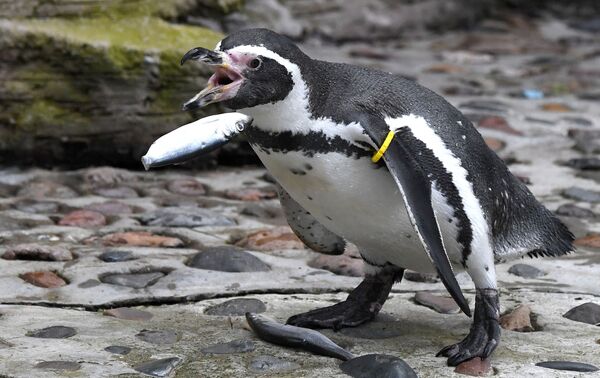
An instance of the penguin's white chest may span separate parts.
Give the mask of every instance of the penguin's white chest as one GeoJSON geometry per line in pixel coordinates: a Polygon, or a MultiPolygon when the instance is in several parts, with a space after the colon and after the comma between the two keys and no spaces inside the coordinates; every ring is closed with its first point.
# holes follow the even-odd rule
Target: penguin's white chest
{"type": "MultiPolygon", "coordinates": [[[[265,166],[274,177],[294,199],[328,229],[356,245],[367,262],[379,265],[390,263],[397,266],[423,272],[435,272],[434,268],[419,239],[409,219],[400,190],[387,170],[374,164],[368,157],[359,158],[340,152],[330,151],[326,148],[316,152],[307,153],[311,146],[310,133],[317,132],[331,139],[338,138],[351,142],[370,142],[359,124],[340,125],[326,118],[313,119],[299,101],[286,100],[281,102],[242,110],[254,118],[254,126],[265,132],[275,134],[285,132],[305,138],[306,144],[297,150],[282,148],[268,148],[250,143],[265,166]]],[[[460,249],[456,239],[457,233],[454,211],[440,193],[432,187],[432,203],[450,260],[454,263],[460,261],[460,249]]]]}
{"type": "Polygon", "coordinates": [[[266,152],[259,148],[254,148],[265,166],[292,197],[327,228],[358,246],[365,259],[378,265],[388,263],[419,271],[433,271],[433,268],[408,218],[401,194],[391,176],[384,167],[379,168],[367,158],[358,159],[339,153],[323,153],[308,157],[301,152],[266,152]]]}

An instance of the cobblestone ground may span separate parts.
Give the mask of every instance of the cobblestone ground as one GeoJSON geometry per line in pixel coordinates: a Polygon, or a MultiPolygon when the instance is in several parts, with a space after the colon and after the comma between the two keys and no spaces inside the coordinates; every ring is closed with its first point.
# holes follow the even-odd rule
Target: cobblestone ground
{"type": "MultiPolygon", "coordinates": [[[[342,375],[338,360],[265,343],[252,334],[240,315],[247,311],[261,312],[282,322],[290,315],[341,300],[360,280],[363,265],[350,248],[344,256],[322,256],[304,248],[286,226],[269,176],[261,169],[220,169],[214,172],[179,171],[173,168],[152,172],[136,172],[110,168],[93,168],[76,171],[53,171],[4,167],[0,178],[0,375],[19,377],[176,375],[181,377],[267,375],[320,377],[342,375]]],[[[487,373],[502,376],[569,377],[599,373],[573,373],[535,366],[540,361],[563,360],[600,365],[600,210],[600,94],[594,80],[600,77],[600,54],[598,38],[554,21],[531,25],[490,26],[491,32],[468,35],[455,33],[396,46],[393,42],[377,45],[348,44],[338,49],[308,44],[304,48],[314,56],[369,65],[411,76],[445,95],[477,125],[489,144],[547,207],[558,214],[577,236],[578,253],[557,259],[527,259],[498,266],[504,333],[487,373]]],[[[396,287],[376,321],[357,328],[324,333],[355,354],[383,353],[401,357],[423,377],[459,375],[434,353],[465,335],[471,321],[456,311],[437,279],[412,273],[396,287]]],[[[469,277],[461,273],[458,278],[472,302],[473,292],[469,277]]]]}

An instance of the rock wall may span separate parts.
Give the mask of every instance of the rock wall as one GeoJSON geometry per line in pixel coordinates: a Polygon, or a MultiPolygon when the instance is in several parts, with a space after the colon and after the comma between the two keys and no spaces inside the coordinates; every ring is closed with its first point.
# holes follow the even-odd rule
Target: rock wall
{"type": "Polygon", "coordinates": [[[107,164],[138,167],[140,157],[157,136],[192,119],[192,115],[181,111],[181,103],[202,88],[209,73],[196,65],[179,66],[180,56],[194,46],[214,46],[223,35],[205,28],[174,23],[182,13],[202,11],[223,12],[231,8],[234,2],[178,0],[174,1],[124,0],[104,1],[82,0],[26,1],[0,1],[0,161],[4,163],[52,165],[63,163],[70,165],[107,164]]]}

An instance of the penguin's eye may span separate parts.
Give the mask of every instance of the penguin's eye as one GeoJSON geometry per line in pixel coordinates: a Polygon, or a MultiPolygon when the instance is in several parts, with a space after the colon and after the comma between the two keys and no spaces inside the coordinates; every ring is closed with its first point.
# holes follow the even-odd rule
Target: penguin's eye
{"type": "Polygon", "coordinates": [[[258,69],[262,64],[262,60],[258,58],[254,58],[248,62],[248,67],[252,69],[258,69]]]}

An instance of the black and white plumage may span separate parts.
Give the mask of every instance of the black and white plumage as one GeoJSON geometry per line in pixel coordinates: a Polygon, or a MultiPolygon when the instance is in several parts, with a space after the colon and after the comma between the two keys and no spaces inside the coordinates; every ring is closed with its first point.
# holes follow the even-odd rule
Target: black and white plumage
{"type": "MultiPolygon", "coordinates": [[[[245,132],[255,152],[283,189],[282,204],[286,206],[285,196],[289,195],[288,205],[302,210],[324,230],[329,243],[345,239],[357,245],[370,270],[370,278],[361,284],[360,296],[351,294],[346,302],[358,306],[377,304],[377,312],[383,303],[377,291],[398,279],[398,274],[382,274],[392,268],[401,271],[406,268],[423,272],[437,272],[453,297],[467,315],[470,310],[454,277],[454,271],[466,269],[477,289],[474,323],[469,336],[461,342],[442,351],[452,366],[475,356],[488,357],[495,348],[499,338],[497,289],[494,263],[526,255],[559,256],[572,250],[572,236],[565,226],[537,201],[525,186],[509,172],[506,166],[486,145],[482,137],[460,112],[435,93],[399,76],[356,66],[314,60],[307,56],[287,38],[265,29],[253,29],[235,33],[221,41],[213,53],[195,52],[193,58],[218,66],[206,89],[184,106],[192,108],[216,101],[254,118],[254,123],[245,132]],[[370,160],[390,130],[396,133],[379,164],[370,160]]],[[[344,325],[345,305],[293,316],[292,324],[305,326],[344,325]]],[[[298,234],[300,224],[291,224],[298,234]]],[[[311,240],[307,244],[320,244],[319,240],[311,240]]]]}

